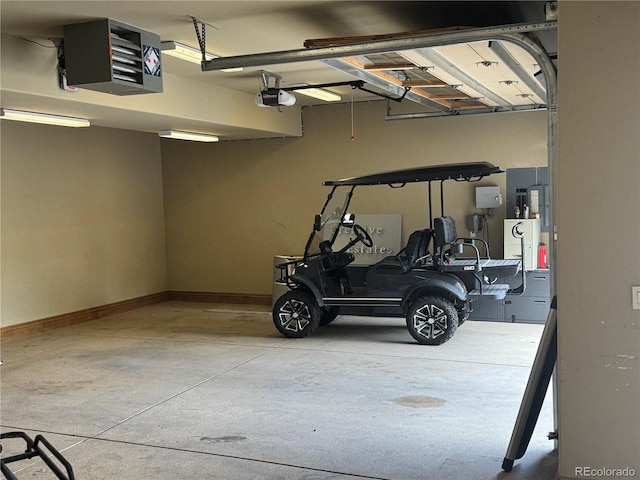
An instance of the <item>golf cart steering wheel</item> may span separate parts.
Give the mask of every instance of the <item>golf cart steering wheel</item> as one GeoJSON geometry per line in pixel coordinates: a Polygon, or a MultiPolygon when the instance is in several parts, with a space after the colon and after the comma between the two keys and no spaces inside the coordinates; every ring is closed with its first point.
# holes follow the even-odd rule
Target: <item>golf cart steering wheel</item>
{"type": "Polygon", "coordinates": [[[353,224],[353,230],[355,234],[358,241],[362,242],[364,246],[369,248],[373,246],[373,241],[366,229],[361,226],[357,224],[353,224]]]}

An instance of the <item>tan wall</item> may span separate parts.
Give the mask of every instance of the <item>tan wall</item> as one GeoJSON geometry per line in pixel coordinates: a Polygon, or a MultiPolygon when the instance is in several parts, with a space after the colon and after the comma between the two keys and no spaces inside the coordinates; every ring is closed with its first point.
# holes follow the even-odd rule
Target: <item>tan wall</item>
{"type": "MultiPolygon", "coordinates": [[[[640,310],[632,310],[631,285],[640,285],[640,77],[640,2],[591,2],[560,2],[558,138],[558,313],[559,335],[559,421],[560,477],[577,478],[576,467],[635,469],[635,479],[640,472],[640,310]]],[[[613,475],[595,478],[621,478],[613,475]]]]}
{"type": "MultiPolygon", "coordinates": [[[[504,168],[546,166],[546,112],[524,113],[384,122],[386,107],[384,102],[356,104],[354,119],[356,140],[351,140],[350,105],[311,107],[303,111],[304,133],[303,138],[228,142],[210,145],[170,141],[162,141],[169,287],[174,290],[271,294],[274,254],[301,254],[313,222],[313,215],[319,211],[329,190],[321,184],[326,180],[414,166],[457,162],[488,161],[504,168]]],[[[377,186],[374,194],[360,199],[352,206],[355,213],[404,213],[404,239],[414,229],[423,228],[429,216],[425,206],[426,186],[410,185],[400,192],[377,186]]],[[[467,234],[463,216],[474,211],[475,185],[500,184],[506,202],[506,175],[499,175],[477,184],[452,184],[446,190],[446,212],[457,217],[460,234],[467,234]]],[[[502,253],[502,210],[491,222],[490,236],[496,257],[502,253]]]]}
{"type": "Polygon", "coordinates": [[[1,254],[1,322],[3,327],[159,292],[166,290],[166,269],[161,169],[159,141],[155,135],[95,127],[76,129],[2,121],[1,167],[2,171],[1,200],[2,217],[1,254]]]}

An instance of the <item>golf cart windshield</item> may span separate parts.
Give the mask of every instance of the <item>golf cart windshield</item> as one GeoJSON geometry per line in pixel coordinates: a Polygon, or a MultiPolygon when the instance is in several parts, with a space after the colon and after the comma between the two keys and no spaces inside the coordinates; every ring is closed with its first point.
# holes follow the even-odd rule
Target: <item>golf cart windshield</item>
{"type": "Polygon", "coordinates": [[[335,186],[331,191],[321,212],[316,218],[316,222],[305,252],[305,256],[316,255],[321,252],[320,243],[327,241],[328,245],[332,246],[341,227],[350,229],[353,225],[353,216],[347,213],[347,209],[352,195],[353,188],[349,187],[339,187],[335,186]]]}

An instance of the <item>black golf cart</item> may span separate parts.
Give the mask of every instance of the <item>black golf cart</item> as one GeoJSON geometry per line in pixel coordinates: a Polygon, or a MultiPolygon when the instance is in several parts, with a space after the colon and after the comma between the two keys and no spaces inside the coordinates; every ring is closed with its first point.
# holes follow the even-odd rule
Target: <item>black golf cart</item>
{"type": "Polygon", "coordinates": [[[472,182],[503,171],[488,162],[421,167],[325,182],[331,189],[320,214],[316,215],[313,230],[306,245],[302,259],[280,264],[280,281],[287,284],[290,289],[274,303],[273,318],[276,327],[285,337],[298,338],[311,334],[321,325],[327,325],[335,319],[342,309],[353,315],[370,315],[382,309],[386,316],[405,316],[409,332],[420,344],[437,345],[446,342],[470,314],[473,297],[488,297],[501,301],[507,294],[523,294],[525,286],[522,259],[490,259],[488,244],[482,240],[458,237],[453,218],[444,214],[444,182],[448,180],[472,182]],[[396,255],[387,257],[367,268],[363,281],[352,282],[347,268],[356,258],[349,250],[360,242],[366,247],[373,247],[372,238],[366,230],[355,222],[355,216],[347,212],[356,187],[400,188],[415,182],[425,182],[428,186],[429,226],[411,233],[405,247],[396,255]],[[433,218],[432,205],[432,182],[440,183],[441,216],[433,218]],[[516,289],[510,289],[509,285],[496,283],[496,279],[516,276],[520,272],[523,283],[516,289]],[[339,230],[353,235],[347,244],[333,251],[339,230]]]}

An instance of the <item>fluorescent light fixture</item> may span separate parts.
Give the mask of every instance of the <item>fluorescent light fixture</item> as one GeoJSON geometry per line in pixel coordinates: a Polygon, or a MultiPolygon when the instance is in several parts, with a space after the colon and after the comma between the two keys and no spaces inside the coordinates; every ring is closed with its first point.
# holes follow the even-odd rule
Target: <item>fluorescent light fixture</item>
{"type": "Polygon", "coordinates": [[[242,67],[235,67],[231,68],[221,69],[221,71],[227,73],[241,72],[245,69],[242,67]]]}
{"type": "MultiPolygon", "coordinates": [[[[194,63],[200,64],[202,60],[202,54],[200,50],[174,41],[167,41],[165,42],[161,42],[161,48],[163,53],[174,57],[194,63]]],[[[206,53],[206,59],[210,60],[217,57],[212,54],[206,53]]]]}
{"type": "Polygon", "coordinates": [[[90,127],[90,122],[86,119],[48,114],[15,110],[10,109],[0,108],[0,118],[8,120],[11,120],[60,126],[75,127],[90,127]]]}
{"type": "Polygon", "coordinates": [[[327,90],[320,88],[301,88],[299,89],[295,89],[294,92],[318,99],[323,100],[329,102],[335,102],[341,100],[341,96],[327,90]]]}
{"type": "Polygon", "coordinates": [[[166,130],[158,132],[159,137],[165,138],[185,140],[193,141],[206,142],[215,142],[220,141],[218,137],[213,135],[201,134],[197,133],[180,131],[172,130],[166,130]]]}
{"type": "MultiPolygon", "coordinates": [[[[183,44],[178,42],[170,41],[161,42],[161,48],[163,53],[192,63],[201,64],[202,60],[202,54],[200,50],[183,44]]],[[[223,69],[222,72],[236,72],[243,71],[242,67],[223,69]]],[[[219,56],[206,52],[205,56],[206,60],[211,60],[215,58],[219,58],[219,56]]]]}

